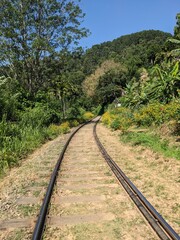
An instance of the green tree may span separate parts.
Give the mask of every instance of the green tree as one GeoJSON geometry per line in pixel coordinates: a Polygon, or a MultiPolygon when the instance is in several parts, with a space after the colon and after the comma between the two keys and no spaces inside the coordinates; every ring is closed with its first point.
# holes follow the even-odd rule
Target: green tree
{"type": "Polygon", "coordinates": [[[104,104],[112,103],[113,101],[114,100],[122,95],[124,91],[125,83],[126,85],[127,75],[126,77],[127,72],[126,68],[122,67],[118,69],[114,69],[110,70],[104,74],[104,75],[99,78],[99,82],[97,87],[95,97],[93,98],[97,99],[95,101],[99,103],[104,104]]]}
{"type": "Polygon", "coordinates": [[[180,55],[180,14],[179,12],[176,16],[176,21],[177,19],[176,26],[174,28],[174,38],[170,38],[169,37],[168,42],[172,42],[170,43],[174,44],[174,48],[176,48],[171,51],[171,53],[172,55],[177,57],[178,56],[180,55]]]}
{"type": "Polygon", "coordinates": [[[176,17],[177,23],[176,21],[176,26],[174,28],[174,34],[175,38],[179,39],[180,41],[180,13],[177,13],[176,17]]]}
{"type": "Polygon", "coordinates": [[[18,83],[14,81],[14,79],[2,77],[0,77],[0,122],[5,115],[6,120],[16,120],[17,116],[17,110],[19,106],[18,99],[20,94],[18,91],[18,83]]]}
{"type": "Polygon", "coordinates": [[[57,58],[57,52],[66,50],[73,44],[77,44],[78,40],[84,36],[86,36],[88,32],[85,28],[80,28],[81,20],[85,17],[76,1],[64,0],[0,0],[0,62],[1,66],[8,66],[8,73],[6,70],[6,74],[20,80],[21,85],[32,95],[36,93],[40,87],[41,89],[47,80],[46,73],[46,63],[45,59],[50,56],[57,58]]]}

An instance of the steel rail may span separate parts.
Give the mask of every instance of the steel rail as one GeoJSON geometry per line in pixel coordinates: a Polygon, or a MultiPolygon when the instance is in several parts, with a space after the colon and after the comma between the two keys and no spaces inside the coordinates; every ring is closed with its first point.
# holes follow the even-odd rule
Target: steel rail
{"type": "Polygon", "coordinates": [[[37,220],[36,223],[32,237],[32,240],[41,240],[42,238],[45,226],[45,223],[49,205],[53,190],[56,180],[60,166],[66,150],[70,142],[73,137],[82,127],[92,121],[89,121],[81,125],[71,134],[63,148],[58,160],[53,171],[45,196],[43,202],[41,206],[40,212],[37,220]]]}
{"type": "Polygon", "coordinates": [[[165,240],[171,240],[169,239],[176,240],[180,240],[180,237],[174,230],[164,219],[155,209],[150,203],[136,187],[124,173],[109,155],[100,141],[97,135],[96,130],[97,125],[98,121],[97,121],[95,125],[94,124],[93,134],[100,151],[117,178],[120,182],[131,198],[142,213],[149,223],[154,230],[160,238],[160,239],[165,240]]]}

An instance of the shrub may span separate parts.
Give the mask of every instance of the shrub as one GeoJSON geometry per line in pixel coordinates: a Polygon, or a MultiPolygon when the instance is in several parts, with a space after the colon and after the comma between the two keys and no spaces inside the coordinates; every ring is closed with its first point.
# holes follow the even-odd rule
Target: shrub
{"type": "Polygon", "coordinates": [[[44,107],[36,107],[34,108],[27,108],[25,112],[21,114],[21,119],[20,124],[23,126],[32,126],[33,128],[37,127],[41,127],[45,125],[48,125],[49,119],[49,115],[47,111],[44,107]]]}
{"type": "Polygon", "coordinates": [[[128,109],[123,107],[119,107],[121,108],[112,108],[102,116],[102,120],[103,124],[104,124],[111,127],[113,130],[117,130],[119,129],[123,131],[127,130],[128,127],[133,124],[133,115],[131,111],[131,110],[128,109]]]}
{"type": "Polygon", "coordinates": [[[94,115],[96,115],[101,114],[102,106],[100,105],[96,106],[98,107],[93,107],[91,110],[94,115]]]}
{"type": "Polygon", "coordinates": [[[141,125],[145,126],[149,126],[153,124],[159,124],[163,122],[164,110],[162,104],[158,103],[154,103],[143,107],[137,111],[135,111],[134,115],[134,119],[135,123],[139,126],[141,125]]]}
{"type": "Polygon", "coordinates": [[[26,111],[21,113],[21,122],[20,120],[21,125],[25,126],[29,125],[33,127],[37,127],[48,126],[52,123],[56,123],[60,122],[61,118],[61,117],[60,113],[56,112],[55,110],[51,109],[47,106],[42,104],[38,104],[33,108],[27,108],[24,110],[26,111]]]}
{"type": "Polygon", "coordinates": [[[174,120],[174,123],[173,128],[176,135],[179,131],[180,119],[180,102],[178,101],[172,101],[172,102],[168,104],[164,104],[157,102],[152,103],[135,110],[134,111],[130,109],[123,107],[113,108],[115,107],[110,106],[109,110],[103,115],[101,120],[103,124],[104,124],[111,127],[111,128],[115,130],[119,129],[123,131],[127,130],[131,125],[143,126],[160,125],[167,122],[174,120]]]}
{"type": "Polygon", "coordinates": [[[71,120],[70,123],[70,127],[77,127],[79,124],[80,123],[76,120],[71,120]]]}
{"type": "Polygon", "coordinates": [[[67,118],[70,119],[74,120],[75,119],[79,119],[80,121],[83,114],[84,114],[85,110],[81,108],[80,107],[75,105],[76,106],[73,106],[69,108],[68,109],[66,115],[67,113],[67,118]]]}
{"type": "Polygon", "coordinates": [[[104,113],[101,119],[101,120],[104,125],[110,126],[112,121],[113,121],[114,117],[113,115],[108,112],[107,112],[105,113],[104,113]]]}
{"type": "Polygon", "coordinates": [[[18,119],[19,114],[18,110],[19,104],[18,99],[21,94],[18,92],[18,88],[17,86],[18,84],[16,80],[9,77],[7,79],[5,76],[1,76],[0,79],[0,119],[1,121],[4,114],[8,120],[14,121],[18,119]]]}
{"type": "Polygon", "coordinates": [[[128,117],[125,115],[124,116],[118,115],[118,117],[117,115],[111,123],[110,126],[113,130],[119,130],[126,131],[132,124],[132,120],[128,117]]]}
{"type": "Polygon", "coordinates": [[[62,133],[68,133],[70,130],[70,125],[68,121],[67,121],[63,123],[59,126],[61,134],[62,133]]]}
{"type": "Polygon", "coordinates": [[[174,101],[168,104],[162,104],[157,102],[146,105],[148,106],[143,106],[142,108],[137,111],[137,109],[134,113],[134,119],[135,123],[139,126],[142,125],[144,126],[159,125],[165,122],[169,121],[173,119],[177,119],[178,121],[178,117],[180,112],[180,103],[178,102],[174,102],[174,101]]]}
{"type": "Polygon", "coordinates": [[[168,121],[174,119],[177,121],[180,120],[180,101],[173,101],[168,104],[164,105],[165,120],[168,121]]]}
{"type": "Polygon", "coordinates": [[[57,136],[61,133],[61,127],[57,125],[53,124],[51,124],[47,129],[47,134],[49,139],[52,139],[57,136]]]}
{"type": "Polygon", "coordinates": [[[82,117],[83,119],[83,120],[87,121],[93,118],[94,116],[94,114],[90,112],[85,112],[82,117]]]}
{"type": "Polygon", "coordinates": [[[118,117],[116,118],[111,122],[110,127],[114,130],[122,129],[121,128],[121,122],[119,118],[118,117]]]}

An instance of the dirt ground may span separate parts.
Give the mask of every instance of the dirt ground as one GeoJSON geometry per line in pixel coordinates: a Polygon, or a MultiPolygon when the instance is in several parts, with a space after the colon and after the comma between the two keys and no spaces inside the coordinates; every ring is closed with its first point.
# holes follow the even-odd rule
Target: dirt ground
{"type": "MultiPolygon", "coordinates": [[[[92,126],[90,123],[78,133],[72,141],[63,161],[54,193],[47,223],[44,240],[69,239],[78,240],[93,239],[108,240],[121,239],[125,240],[158,239],[117,181],[99,152],[94,140],[92,132],[92,126]]],[[[58,137],[52,141],[48,142],[26,159],[23,162],[19,167],[13,169],[5,178],[1,180],[0,187],[0,239],[5,240],[26,240],[31,239],[34,225],[53,167],[57,160],[63,145],[68,135],[58,137]]],[[[180,164],[177,160],[164,158],[143,147],[133,147],[129,145],[122,144],[119,140],[117,132],[113,132],[101,125],[98,125],[97,130],[98,135],[110,155],[151,203],[179,234],[180,232],[180,195],[179,191],[180,177],[180,164]]]]}

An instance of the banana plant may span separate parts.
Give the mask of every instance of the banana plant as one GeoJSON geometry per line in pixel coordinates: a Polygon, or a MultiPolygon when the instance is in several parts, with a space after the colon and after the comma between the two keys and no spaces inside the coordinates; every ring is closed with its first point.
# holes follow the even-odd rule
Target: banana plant
{"type": "Polygon", "coordinates": [[[180,82],[180,69],[179,62],[174,63],[176,64],[170,66],[166,66],[166,69],[163,68],[159,66],[155,66],[152,70],[150,74],[150,78],[147,81],[143,82],[132,82],[127,85],[125,91],[125,95],[121,98],[121,102],[124,106],[129,107],[137,107],[141,105],[142,104],[147,104],[148,102],[156,100],[162,102],[167,103],[176,98],[179,96],[180,82]]]}
{"type": "Polygon", "coordinates": [[[172,56],[180,56],[180,14],[179,12],[176,16],[176,21],[177,19],[176,26],[174,28],[174,38],[171,38],[167,40],[167,41],[172,43],[176,45],[178,47],[176,48],[175,49],[171,51],[172,56]]]}
{"type": "Polygon", "coordinates": [[[144,85],[143,85],[139,82],[130,82],[132,83],[128,83],[126,87],[124,96],[122,98],[121,96],[121,101],[122,105],[126,106],[127,107],[137,107],[141,105],[141,104],[145,104],[147,101],[147,96],[145,92],[144,91],[144,85]]]}
{"type": "MultiPolygon", "coordinates": [[[[171,55],[176,57],[180,55],[180,48],[175,48],[177,49],[173,49],[171,52],[171,55]]],[[[171,38],[172,39],[168,39],[167,41],[180,46],[180,40],[171,38]]]]}
{"type": "Polygon", "coordinates": [[[178,90],[180,87],[180,79],[179,62],[175,62],[177,63],[169,69],[167,70],[162,69],[158,66],[156,66],[153,68],[152,75],[154,77],[152,82],[152,86],[150,91],[149,94],[162,101],[167,103],[168,102],[175,98],[177,95],[178,97],[178,90]]]}

